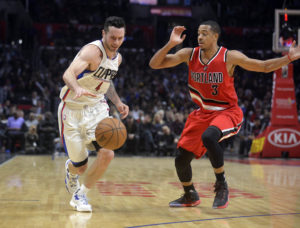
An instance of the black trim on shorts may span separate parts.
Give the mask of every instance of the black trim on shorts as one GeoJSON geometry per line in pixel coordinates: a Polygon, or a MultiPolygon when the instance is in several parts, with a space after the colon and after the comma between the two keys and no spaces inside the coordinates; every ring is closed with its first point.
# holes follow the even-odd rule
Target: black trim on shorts
{"type": "Polygon", "coordinates": [[[223,133],[222,137],[227,136],[227,135],[232,133],[237,132],[241,125],[242,125],[243,121],[242,122],[237,125],[238,126],[233,127],[233,129],[227,130],[222,131],[222,135],[223,133]]]}
{"type": "Polygon", "coordinates": [[[82,166],[86,164],[87,164],[88,160],[88,159],[87,157],[84,161],[80,162],[75,162],[77,163],[72,162],[73,166],[77,168],[82,166]]]}
{"type": "Polygon", "coordinates": [[[102,147],[95,141],[92,141],[92,143],[94,146],[96,150],[97,153],[102,147]]]}

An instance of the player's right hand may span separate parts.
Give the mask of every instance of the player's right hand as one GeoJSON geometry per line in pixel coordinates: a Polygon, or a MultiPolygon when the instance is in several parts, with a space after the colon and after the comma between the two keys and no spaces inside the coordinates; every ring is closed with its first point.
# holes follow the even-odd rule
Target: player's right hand
{"type": "Polygon", "coordinates": [[[75,93],[74,100],[84,95],[87,96],[96,97],[96,95],[81,87],[79,87],[74,91],[75,93]]]}
{"type": "Polygon", "coordinates": [[[291,46],[290,45],[289,54],[288,52],[289,57],[292,61],[296,60],[300,58],[300,47],[299,43],[297,47],[296,45],[296,41],[294,40],[291,46]]]}
{"type": "Polygon", "coordinates": [[[173,45],[177,45],[183,42],[186,36],[185,33],[183,36],[182,34],[184,30],[185,32],[186,28],[183,26],[175,26],[172,31],[171,35],[170,36],[170,41],[173,45]]]}

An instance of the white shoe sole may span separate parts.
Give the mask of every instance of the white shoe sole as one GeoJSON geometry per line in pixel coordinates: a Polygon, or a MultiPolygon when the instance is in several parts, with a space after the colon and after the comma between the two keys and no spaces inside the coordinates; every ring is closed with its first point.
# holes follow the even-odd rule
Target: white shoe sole
{"type": "Polygon", "coordinates": [[[80,212],[92,212],[92,208],[88,209],[89,208],[84,209],[78,208],[76,204],[77,203],[74,203],[71,199],[70,204],[75,210],[76,210],[80,212]]]}

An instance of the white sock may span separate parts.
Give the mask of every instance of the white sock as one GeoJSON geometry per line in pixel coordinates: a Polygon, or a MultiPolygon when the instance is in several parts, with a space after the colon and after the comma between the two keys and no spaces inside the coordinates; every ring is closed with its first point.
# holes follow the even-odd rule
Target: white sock
{"type": "Polygon", "coordinates": [[[82,184],[79,191],[81,193],[87,194],[88,193],[90,189],[88,188],[83,184],[82,184]]]}

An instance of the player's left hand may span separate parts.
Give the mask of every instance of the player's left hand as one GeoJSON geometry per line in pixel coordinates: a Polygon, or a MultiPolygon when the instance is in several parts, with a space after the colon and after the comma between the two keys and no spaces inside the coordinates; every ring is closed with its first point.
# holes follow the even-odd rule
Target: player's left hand
{"type": "Polygon", "coordinates": [[[289,57],[292,61],[296,60],[300,58],[300,47],[299,43],[297,47],[296,45],[296,41],[294,40],[291,46],[290,45],[289,54],[288,52],[289,57]]]}
{"type": "Polygon", "coordinates": [[[120,113],[121,115],[121,119],[123,119],[127,117],[129,112],[129,107],[125,104],[121,102],[120,103],[116,105],[116,107],[120,113]]]}
{"type": "Polygon", "coordinates": [[[187,29],[183,26],[175,26],[172,31],[172,33],[171,33],[169,42],[173,44],[171,45],[175,45],[174,46],[182,43],[186,37],[185,33],[183,36],[182,33],[187,29]]]}

